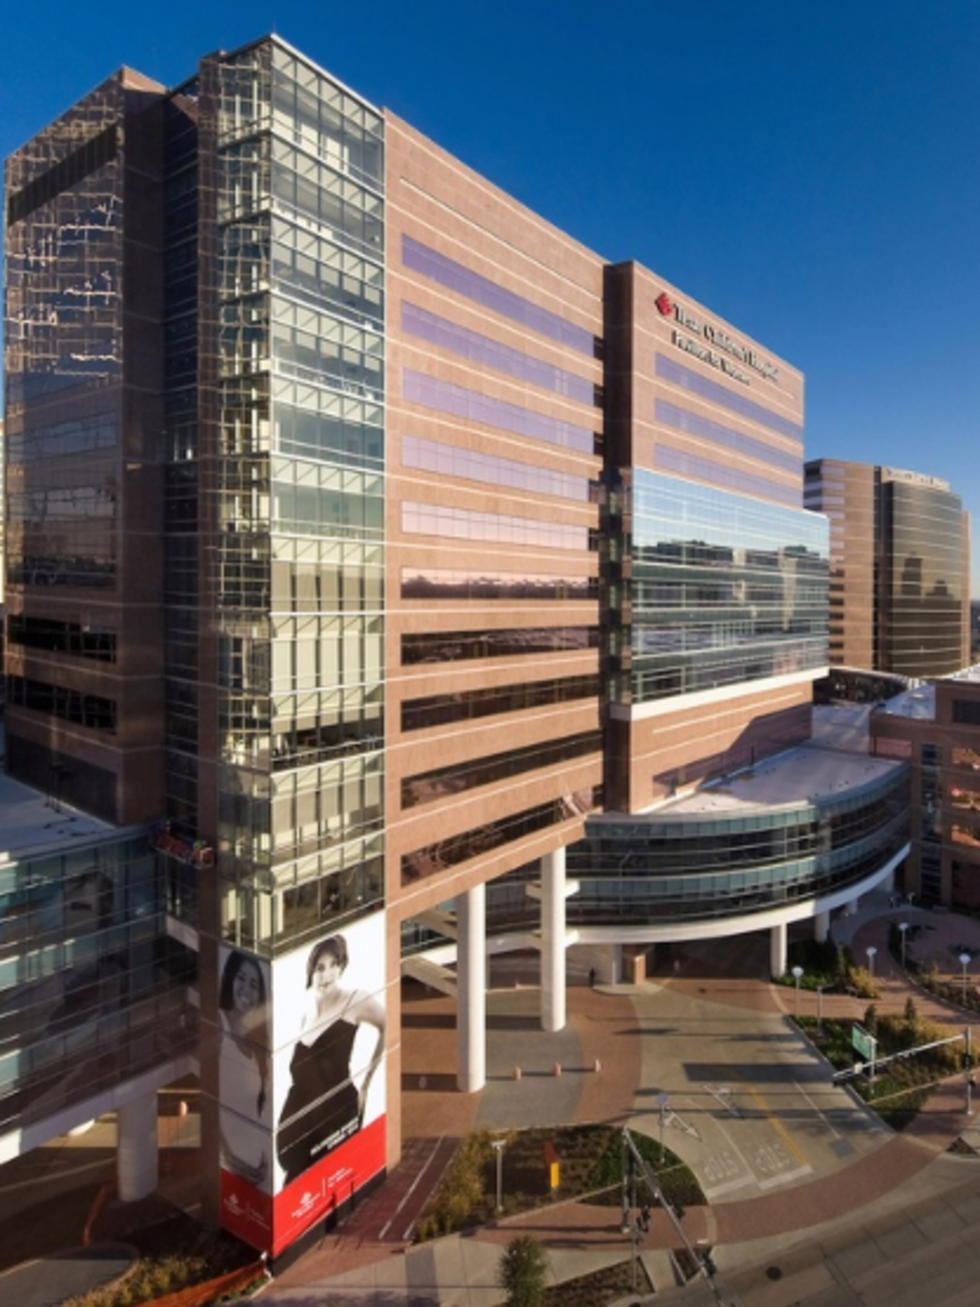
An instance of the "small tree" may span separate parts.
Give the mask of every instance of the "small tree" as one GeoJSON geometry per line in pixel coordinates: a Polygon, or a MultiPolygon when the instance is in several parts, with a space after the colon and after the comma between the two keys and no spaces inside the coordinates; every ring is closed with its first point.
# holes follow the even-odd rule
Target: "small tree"
{"type": "Polygon", "coordinates": [[[547,1263],[545,1251],[541,1244],[530,1236],[520,1236],[507,1245],[498,1268],[497,1283],[507,1294],[507,1307],[536,1307],[543,1301],[547,1276],[547,1263]]]}
{"type": "Polygon", "coordinates": [[[905,1038],[907,1047],[911,1048],[915,1047],[919,1040],[920,1022],[916,1006],[913,998],[910,994],[906,999],[905,1012],[905,1038]]]}

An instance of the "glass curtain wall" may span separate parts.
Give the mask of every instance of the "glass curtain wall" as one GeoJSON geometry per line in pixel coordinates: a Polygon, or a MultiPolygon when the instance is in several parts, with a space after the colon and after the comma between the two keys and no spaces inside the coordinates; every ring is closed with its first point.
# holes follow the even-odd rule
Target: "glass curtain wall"
{"type": "MultiPolygon", "coordinates": [[[[123,357],[127,91],[119,77],[107,81],[9,158],[6,167],[6,328],[5,332],[7,613],[16,626],[8,647],[20,656],[8,679],[8,702],[61,722],[66,720],[98,732],[100,744],[115,747],[116,704],[103,694],[98,713],[91,718],[64,687],[64,664],[92,686],[91,663],[80,672],[70,649],[59,649],[58,627],[47,639],[34,618],[54,619],[65,630],[92,611],[101,630],[114,641],[120,623],[118,557],[121,514],[120,459],[124,387],[123,357]],[[32,636],[30,646],[18,642],[18,622],[32,636]],[[46,655],[35,664],[33,650],[46,655]]],[[[37,718],[26,732],[14,717],[7,725],[7,767],[28,784],[49,789],[110,821],[117,819],[116,775],[62,744],[62,732],[37,718]]],[[[111,682],[95,673],[101,690],[111,682]]]]}
{"type": "MultiPolygon", "coordinates": [[[[166,810],[174,831],[193,844],[200,828],[198,799],[199,647],[199,578],[198,555],[199,504],[198,372],[198,84],[190,83],[169,99],[165,108],[164,194],[164,368],[165,492],[164,592],[167,615],[164,637],[165,671],[165,776],[166,810]]],[[[165,863],[170,911],[196,925],[196,884],[184,860],[169,858],[165,863]]]]}
{"type": "Polygon", "coordinates": [[[913,677],[943,676],[960,670],[967,658],[963,645],[963,598],[967,582],[964,573],[964,525],[961,499],[946,490],[927,485],[884,480],[880,489],[884,538],[883,594],[884,664],[887,670],[913,677]]]}
{"type": "Polygon", "coordinates": [[[279,41],[269,40],[220,61],[216,69],[214,170],[216,315],[214,326],[217,456],[207,484],[216,498],[213,584],[217,619],[218,817],[224,932],[230,941],[267,954],[287,950],[305,937],[378,907],[383,895],[383,276],[383,134],[381,117],[279,41]]]}
{"type": "Polygon", "coordinates": [[[153,856],[142,829],[56,849],[19,861],[7,861],[0,872],[0,1133],[6,1133],[92,1096],[193,1048],[196,1035],[193,1008],[186,1002],[185,986],[194,976],[195,954],[163,933],[153,856]]]}
{"type": "Polygon", "coordinates": [[[817,515],[638,469],[632,489],[632,702],[637,703],[805,671],[825,665],[827,656],[829,544],[827,523],[817,515]]]}

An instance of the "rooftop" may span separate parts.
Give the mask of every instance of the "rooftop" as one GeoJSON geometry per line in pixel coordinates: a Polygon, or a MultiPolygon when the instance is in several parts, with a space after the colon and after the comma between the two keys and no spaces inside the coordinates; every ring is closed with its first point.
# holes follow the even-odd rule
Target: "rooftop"
{"type": "Polygon", "coordinates": [[[876,712],[889,716],[898,716],[923,720],[932,720],[935,716],[935,704],[936,696],[934,683],[925,683],[916,686],[890,699],[876,708],[876,712]]]}
{"type": "Polygon", "coordinates": [[[938,679],[936,682],[920,683],[911,687],[905,692],[890,699],[876,709],[877,713],[921,720],[934,720],[936,713],[936,687],[952,684],[980,686],[980,665],[974,665],[938,679]]]}
{"type": "MultiPolygon", "coordinates": [[[[0,772],[0,862],[14,862],[27,857],[57,853],[85,838],[103,836],[115,829],[112,825],[82,813],[47,794],[32,788],[0,772]]],[[[3,741],[0,733],[0,747],[3,741]]]]}
{"type": "Polygon", "coordinates": [[[870,709],[867,705],[842,704],[813,708],[813,735],[809,741],[651,810],[658,816],[682,817],[694,815],[736,813],[825,799],[882,778],[902,765],[894,760],[871,756],[868,752],[868,721],[870,709]]]}

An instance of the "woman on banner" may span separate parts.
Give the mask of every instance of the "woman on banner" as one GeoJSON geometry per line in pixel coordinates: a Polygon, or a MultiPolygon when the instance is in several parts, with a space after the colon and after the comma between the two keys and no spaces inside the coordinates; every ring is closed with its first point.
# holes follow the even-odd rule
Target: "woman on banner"
{"type": "Polygon", "coordinates": [[[231,951],[226,958],[219,991],[219,1014],[222,1033],[220,1075],[220,1128],[222,1163],[226,1169],[259,1186],[266,1182],[269,1166],[267,1105],[268,1093],[268,1069],[267,994],[264,974],[258,959],[237,951],[231,951]]]}
{"type": "Polygon", "coordinates": [[[277,1154],[288,1184],[361,1128],[369,1086],[382,1058],[384,1038],[384,1008],[375,996],[345,985],[342,978],[350,960],[344,936],[337,934],[318,942],[308,957],[306,986],[309,999],[290,1064],[291,1084],[281,1115],[277,1139],[277,1154]],[[352,1067],[352,1055],[360,1029],[370,1028],[370,1046],[363,1068],[352,1067]]]}

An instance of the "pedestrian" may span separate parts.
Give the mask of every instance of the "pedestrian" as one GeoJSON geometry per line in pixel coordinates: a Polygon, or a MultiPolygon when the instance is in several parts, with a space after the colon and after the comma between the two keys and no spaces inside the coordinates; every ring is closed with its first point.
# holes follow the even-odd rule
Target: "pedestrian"
{"type": "Polygon", "coordinates": [[[590,968],[589,973],[589,985],[590,989],[594,989],[595,986],[596,976],[595,968],[590,968]]]}
{"type": "Polygon", "coordinates": [[[641,1226],[644,1233],[649,1232],[650,1218],[650,1207],[648,1204],[644,1204],[641,1210],[641,1226]]]}

